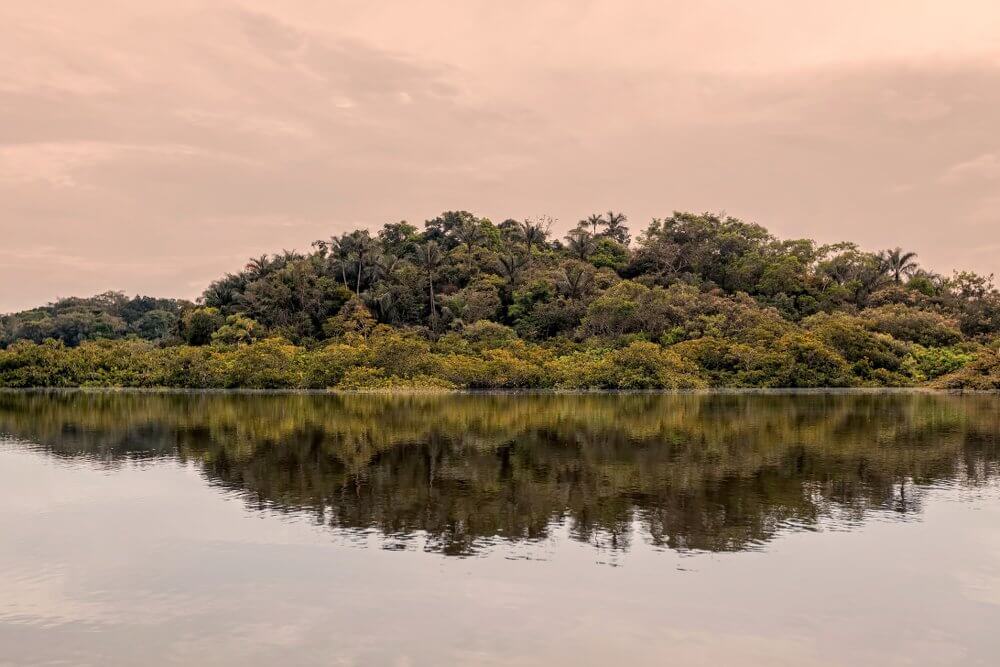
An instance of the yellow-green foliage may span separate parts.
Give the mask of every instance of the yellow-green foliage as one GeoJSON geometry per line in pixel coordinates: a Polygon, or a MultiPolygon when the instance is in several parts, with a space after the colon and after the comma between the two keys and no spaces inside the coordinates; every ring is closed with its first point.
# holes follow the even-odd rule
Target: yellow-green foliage
{"type": "Polygon", "coordinates": [[[841,313],[830,314],[823,313],[806,318],[804,325],[816,338],[852,365],[852,371],[866,383],[882,386],[907,386],[913,380],[905,374],[904,361],[910,350],[909,345],[889,335],[870,331],[862,319],[841,313]]]}
{"type": "Polygon", "coordinates": [[[653,389],[690,389],[706,387],[707,383],[697,374],[697,367],[674,352],[654,343],[636,341],[624,348],[609,351],[591,350],[557,358],[550,365],[559,387],[577,389],[619,389],[630,390],[653,389]]]}
{"type": "Polygon", "coordinates": [[[962,340],[962,335],[954,321],[939,313],[902,304],[891,304],[864,310],[861,315],[870,329],[890,335],[899,340],[912,342],[931,347],[946,346],[956,344],[962,340]]]}
{"type": "Polygon", "coordinates": [[[964,367],[935,381],[932,385],[938,388],[955,389],[966,389],[984,391],[1000,391],[1000,347],[995,342],[993,346],[982,348],[972,361],[968,362],[964,367]]]}
{"type": "Polygon", "coordinates": [[[991,388],[999,383],[995,350],[974,344],[937,348],[899,341],[886,334],[871,332],[858,318],[842,315],[819,315],[806,320],[807,330],[793,328],[779,337],[769,339],[766,329],[757,343],[710,334],[671,344],[643,340],[640,333],[610,339],[598,337],[584,343],[555,338],[549,345],[521,341],[511,328],[485,321],[432,341],[415,332],[377,325],[363,336],[353,331],[324,346],[307,348],[276,337],[245,343],[161,347],[139,339],[88,341],[72,348],[50,340],[41,344],[21,341],[0,352],[0,387],[59,387],[92,386],[287,389],[295,388],[388,391],[396,388],[435,389],[541,389],[670,390],[712,387],[798,387],[907,386],[934,381],[937,387],[991,388]]]}

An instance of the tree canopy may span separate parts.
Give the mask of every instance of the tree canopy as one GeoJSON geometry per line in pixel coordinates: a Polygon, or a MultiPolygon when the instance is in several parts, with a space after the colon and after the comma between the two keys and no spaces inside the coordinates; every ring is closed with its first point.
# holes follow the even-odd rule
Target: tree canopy
{"type": "MultiPolygon", "coordinates": [[[[0,319],[0,385],[27,385],[50,377],[13,379],[11,368],[26,356],[79,355],[122,341],[136,343],[159,363],[192,364],[196,358],[234,357],[197,381],[151,371],[125,383],[237,386],[256,381],[224,370],[250,353],[294,357],[296,367],[269,385],[366,388],[424,383],[436,387],[674,388],[712,386],[907,386],[931,383],[990,386],[1000,328],[1000,295],[990,277],[962,271],[947,277],[919,267],[915,252],[897,248],[871,253],[850,242],[822,245],[807,239],[779,240],[762,226],[725,215],[677,212],[654,220],[633,240],[624,214],[610,211],[583,219],[562,238],[555,238],[549,218],[496,223],[467,211],[448,211],[418,227],[402,220],[373,231],[361,229],[315,241],[309,252],[284,251],[251,259],[243,269],[210,283],[197,303],[108,293],[86,299],[70,298],[0,319]],[[376,350],[394,346],[410,351],[396,366],[376,350]],[[987,380],[967,378],[973,368],[987,369],[987,380]],[[345,372],[304,368],[325,363],[345,372]]],[[[107,383],[111,380],[86,374],[88,362],[74,362],[82,374],[56,383],[107,383]]]]}

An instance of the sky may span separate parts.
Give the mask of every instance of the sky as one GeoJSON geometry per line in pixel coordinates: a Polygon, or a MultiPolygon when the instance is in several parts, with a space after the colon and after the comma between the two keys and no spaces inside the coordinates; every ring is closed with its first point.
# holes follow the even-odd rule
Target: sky
{"type": "Polygon", "coordinates": [[[1000,272],[1000,7],[997,1],[841,0],[837,2],[684,0],[376,1],[301,0],[209,1],[11,0],[0,4],[0,313],[106,290],[194,299],[210,281],[265,252],[308,248],[313,239],[405,219],[417,225],[445,210],[464,209],[495,220],[551,216],[560,235],[590,213],[612,209],[627,212],[633,232],[676,210],[721,212],[764,225],[779,237],[855,241],[872,250],[903,245],[931,270],[1000,272]]]}

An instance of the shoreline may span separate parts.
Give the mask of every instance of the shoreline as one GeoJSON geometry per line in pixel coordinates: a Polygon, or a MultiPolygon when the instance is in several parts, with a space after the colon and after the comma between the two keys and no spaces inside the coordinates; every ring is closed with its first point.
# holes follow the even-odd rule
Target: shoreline
{"type": "Polygon", "coordinates": [[[0,393],[45,393],[58,394],[81,393],[193,394],[272,395],[369,395],[389,396],[432,395],[506,396],[557,395],[815,395],[885,394],[973,395],[1000,395],[1000,390],[948,389],[925,387],[846,387],[784,388],[725,387],[692,389],[657,389],[635,390],[595,389],[458,389],[436,388],[351,389],[241,388],[79,386],[75,387],[0,387],[0,393]]]}

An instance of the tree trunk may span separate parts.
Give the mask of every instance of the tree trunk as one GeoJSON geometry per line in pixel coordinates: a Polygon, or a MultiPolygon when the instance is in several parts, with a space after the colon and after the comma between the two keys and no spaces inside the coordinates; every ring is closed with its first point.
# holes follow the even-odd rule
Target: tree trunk
{"type": "Polygon", "coordinates": [[[432,321],[435,316],[435,303],[433,285],[433,278],[429,275],[429,287],[430,309],[430,314],[432,321]]]}

